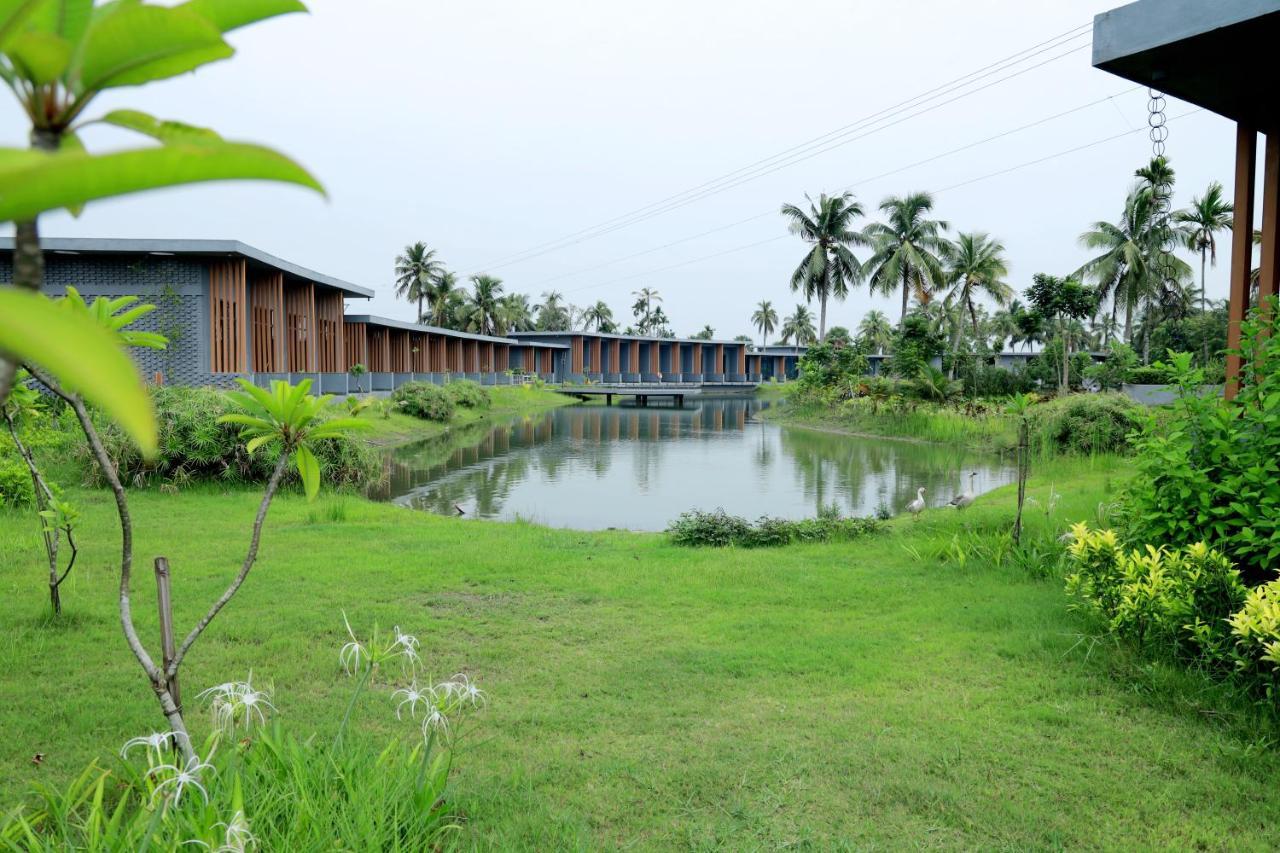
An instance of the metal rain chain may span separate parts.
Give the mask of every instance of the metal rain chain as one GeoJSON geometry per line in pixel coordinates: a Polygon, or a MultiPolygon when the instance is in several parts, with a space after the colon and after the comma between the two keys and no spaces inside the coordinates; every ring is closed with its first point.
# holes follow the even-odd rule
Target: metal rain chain
{"type": "MultiPolygon", "coordinates": [[[[1158,175],[1153,175],[1152,195],[1156,225],[1158,229],[1159,240],[1156,264],[1166,295],[1171,295],[1176,288],[1173,259],[1173,230],[1170,226],[1172,183],[1158,175]]],[[[1153,165],[1165,165],[1164,161],[1168,136],[1165,95],[1149,87],[1148,115],[1149,135],[1152,145],[1153,165]]]]}

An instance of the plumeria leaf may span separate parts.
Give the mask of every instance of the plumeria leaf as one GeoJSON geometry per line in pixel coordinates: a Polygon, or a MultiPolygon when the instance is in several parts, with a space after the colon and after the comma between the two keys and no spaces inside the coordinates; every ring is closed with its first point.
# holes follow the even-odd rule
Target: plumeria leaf
{"type": "Polygon", "coordinates": [[[0,48],[5,47],[10,37],[14,36],[31,17],[44,0],[0,0],[0,48]]]}
{"type": "Polygon", "coordinates": [[[213,130],[170,120],[162,120],[137,110],[114,110],[103,116],[101,122],[137,132],[167,144],[178,142],[202,143],[222,141],[221,137],[213,130]]]}
{"type": "Polygon", "coordinates": [[[72,87],[80,93],[115,87],[137,85],[186,73],[211,62],[230,57],[235,52],[222,38],[220,31],[206,17],[178,7],[166,7],[130,2],[118,2],[102,9],[89,26],[79,58],[79,66],[72,69],[72,87]]]}
{"type": "Polygon", "coordinates": [[[157,448],[157,429],[150,399],[132,362],[119,345],[115,334],[80,312],[66,310],[41,295],[9,288],[0,288],[0,348],[21,362],[41,365],[68,388],[101,408],[124,428],[149,458],[157,448]]]}
{"type": "Polygon", "coordinates": [[[306,6],[296,0],[189,0],[178,7],[199,14],[208,20],[223,33],[272,17],[295,12],[307,12],[306,6]]]}
{"type": "Polygon", "coordinates": [[[56,34],[34,31],[28,31],[11,38],[6,46],[5,51],[19,76],[34,85],[44,86],[60,78],[65,71],[71,59],[73,48],[70,42],[56,34]]]}
{"type": "Polygon", "coordinates": [[[295,162],[273,150],[253,145],[227,142],[194,144],[185,142],[97,155],[78,152],[45,153],[18,149],[0,149],[0,222],[29,220],[42,212],[150,189],[217,180],[257,179],[294,183],[324,193],[316,179],[295,162]]]}
{"type": "Polygon", "coordinates": [[[305,493],[308,501],[314,500],[318,493],[320,482],[320,471],[318,462],[309,447],[301,445],[295,450],[294,460],[303,483],[305,493]]]}

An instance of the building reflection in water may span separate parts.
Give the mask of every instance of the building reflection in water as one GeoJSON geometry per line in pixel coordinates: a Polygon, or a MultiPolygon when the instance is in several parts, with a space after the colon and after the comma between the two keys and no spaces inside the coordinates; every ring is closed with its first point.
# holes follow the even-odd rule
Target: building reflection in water
{"type": "Polygon", "coordinates": [[[560,408],[496,426],[471,427],[389,452],[385,478],[371,496],[439,514],[506,520],[525,519],[557,526],[587,529],[622,528],[658,531],[683,510],[720,508],[751,518],[768,515],[796,518],[812,516],[822,507],[834,505],[846,514],[867,515],[884,506],[897,513],[924,485],[931,505],[942,505],[961,489],[963,472],[978,471],[980,491],[1012,481],[1013,469],[1009,460],[927,445],[784,428],[755,416],[768,403],[751,399],[705,399],[677,407],[577,406],[560,408]]]}

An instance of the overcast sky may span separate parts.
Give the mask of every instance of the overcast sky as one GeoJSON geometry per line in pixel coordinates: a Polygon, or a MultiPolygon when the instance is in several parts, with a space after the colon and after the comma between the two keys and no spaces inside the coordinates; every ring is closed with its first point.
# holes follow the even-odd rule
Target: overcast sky
{"type": "MultiPolygon", "coordinates": [[[[237,56],[189,76],[100,99],[99,108],[128,106],[214,128],[230,138],[267,143],[297,158],[326,184],[328,201],[300,189],[259,183],[207,185],[91,205],[78,221],[59,213],[42,220],[46,236],[231,238],[378,291],[371,312],[409,320],[412,309],[391,296],[393,256],[408,243],[423,239],[461,276],[485,270],[503,278],[508,289],[537,294],[555,288],[579,306],[603,298],[625,324],[634,289],[656,287],[679,335],[711,324],[720,338],[748,332],[754,303],[770,298],[783,316],[798,302],[787,283],[805,248],[787,233],[776,209],[805,195],[851,188],[872,214],[883,196],[925,189],[937,193],[937,214],[958,229],[989,231],[1008,246],[1013,284],[1022,289],[1036,271],[1066,273],[1086,259],[1075,239],[1092,220],[1117,218],[1133,171],[1150,157],[1144,91],[1091,67],[1086,34],[977,84],[1046,64],[942,106],[975,85],[934,100],[834,141],[845,144],[626,227],[515,263],[502,261],[653,204],[846,126],[1087,23],[1114,1],[912,0],[876,4],[829,0],[659,0],[630,4],[584,0],[496,0],[468,3],[314,0],[310,16],[287,16],[231,35],[237,56]],[[1068,115],[918,166],[910,165],[1070,110],[1068,115]],[[1141,131],[1064,157],[1053,155],[1137,128],[1141,131]],[[993,177],[985,176],[1043,158],[1051,159],[993,177]]],[[[1170,123],[1169,155],[1178,174],[1178,205],[1216,179],[1230,186],[1233,126],[1201,111],[1170,123]]],[[[831,309],[830,324],[854,325],[869,306],[897,315],[897,302],[860,291],[831,309]]],[[[1210,296],[1225,296],[1225,250],[1210,276],[1210,296]]],[[[22,126],[19,112],[6,100],[0,115],[11,139],[22,126]]],[[[98,130],[88,140],[99,150],[119,145],[124,137],[98,130]]],[[[1193,109],[1174,100],[1170,117],[1193,109]]]]}

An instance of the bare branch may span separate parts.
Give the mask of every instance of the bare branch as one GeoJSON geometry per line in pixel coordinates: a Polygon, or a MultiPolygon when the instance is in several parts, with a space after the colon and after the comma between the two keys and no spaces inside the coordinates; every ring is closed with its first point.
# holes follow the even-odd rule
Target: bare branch
{"type": "Polygon", "coordinates": [[[252,529],[250,544],[239,573],[220,597],[186,637],[164,674],[170,678],[176,675],[186,653],[220,611],[235,595],[255,563],[259,547],[261,531],[270,505],[286,470],[290,455],[285,449],[281,455],[271,475],[260,503],[252,529]]]}

